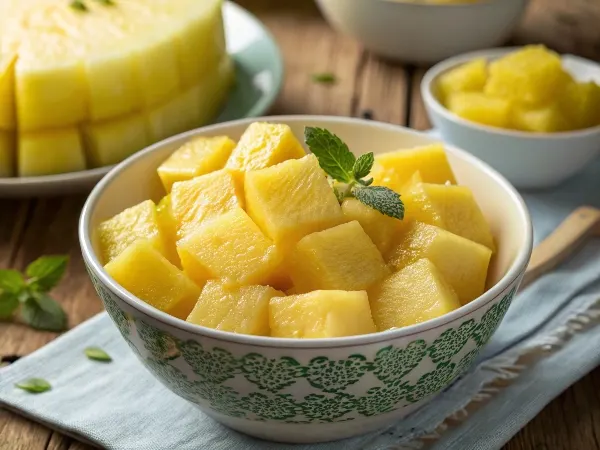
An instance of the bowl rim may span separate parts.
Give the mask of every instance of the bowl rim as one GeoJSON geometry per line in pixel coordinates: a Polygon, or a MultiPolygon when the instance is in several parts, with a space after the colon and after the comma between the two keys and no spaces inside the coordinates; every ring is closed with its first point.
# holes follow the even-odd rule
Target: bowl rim
{"type": "MultiPolygon", "coordinates": [[[[486,60],[495,59],[525,47],[525,46],[506,47],[485,49],[465,53],[451,57],[439,62],[427,70],[423,77],[420,87],[422,97],[427,106],[446,119],[463,127],[500,136],[534,140],[550,139],[559,140],[587,137],[600,133],[600,124],[595,126],[577,130],[554,132],[544,132],[538,133],[500,128],[474,122],[458,116],[442,105],[433,91],[436,80],[443,73],[460,65],[478,58],[485,58],[486,60]]],[[[569,58],[600,69],[600,64],[585,58],[570,54],[562,54],[560,59],[569,58]]]]}
{"type": "Polygon", "coordinates": [[[116,166],[97,184],[89,195],[82,209],[78,229],[78,233],[84,261],[101,283],[131,308],[148,317],[180,331],[200,336],[233,343],[272,348],[338,348],[371,344],[416,335],[445,325],[468,315],[490,303],[522,276],[529,261],[533,243],[533,229],[528,210],[522,198],[513,186],[501,175],[484,162],[467,152],[450,145],[444,144],[446,149],[477,167],[500,185],[518,208],[519,219],[525,227],[525,241],[504,276],[493,286],[476,299],[447,314],[431,320],[411,326],[363,335],[333,338],[301,339],[246,335],[213,329],[190,323],[172,316],[153,307],[128,292],[114,281],[104,269],[93,249],[90,230],[92,214],[105,189],[126,168],[166,145],[184,141],[197,134],[221,130],[258,121],[287,123],[298,122],[310,122],[341,123],[373,129],[382,129],[390,131],[399,131],[417,136],[426,136],[424,133],[393,124],[355,118],[317,115],[289,115],[285,116],[265,116],[257,118],[246,118],[205,127],[177,135],[157,143],[131,156],[116,166]]]}
{"type": "MultiPolygon", "coordinates": [[[[490,5],[495,4],[506,3],[508,0],[479,0],[471,2],[453,3],[436,3],[428,0],[422,1],[391,0],[390,0],[377,0],[384,3],[397,4],[407,7],[418,8],[428,8],[432,7],[450,9],[450,8],[457,9],[473,9],[487,7],[490,5]]],[[[512,0],[516,3],[528,4],[530,0],[512,0]]]]}

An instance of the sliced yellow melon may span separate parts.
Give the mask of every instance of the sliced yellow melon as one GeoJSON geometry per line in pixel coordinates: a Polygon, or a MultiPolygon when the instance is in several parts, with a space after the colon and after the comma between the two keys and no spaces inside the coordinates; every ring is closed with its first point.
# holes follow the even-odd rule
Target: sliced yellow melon
{"type": "Polygon", "coordinates": [[[209,173],[223,168],[232,151],[235,146],[235,142],[226,136],[220,136],[210,137],[200,136],[190,140],[172,154],[165,162],[161,164],[157,170],[159,176],[167,192],[171,191],[172,185],[176,182],[189,180],[195,177],[209,173]]]}
{"type": "Polygon", "coordinates": [[[88,123],[82,126],[82,134],[88,161],[91,167],[98,167],[116,164],[127,158],[127,157],[149,145],[151,141],[146,125],[144,114],[137,113],[131,115],[101,122],[88,123]]]}
{"type": "Polygon", "coordinates": [[[247,212],[266,234],[280,246],[290,248],[303,237],[313,232],[323,230],[339,224],[345,221],[341,208],[324,172],[319,165],[317,158],[313,155],[307,155],[300,159],[291,159],[271,167],[246,173],[244,186],[247,212]]]}
{"type": "Polygon", "coordinates": [[[421,177],[425,182],[442,184],[448,182],[455,184],[456,180],[448,161],[444,148],[442,144],[433,144],[425,146],[382,154],[376,156],[373,170],[371,175],[374,179],[373,185],[379,185],[386,186],[395,191],[400,192],[404,185],[416,171],[420,171],[421,177]]]}
{"type": "Polygon", "coordinates": [[[388,263],[398,271],[422,258],[428,258],[440,271],[444,277],[453,288],[462,304],[466,304],[481,295],[484,291],[488,268],[492,253],[489,248],[449,232],[438,227],[414,221],[404,234],[400,235],[397,242],[388,255],[388,263]]]}
{"type": "Polygon", "coordinates": [[[514,128],[520,130],[534,132],[541,132],[545,133],[563,131],[571,127],[559,105],[552,104],[547,106],[531,108],[529,107],[514,107],[512,114],[511,121],[514,128]]]}
{"type": "Polygon", "coordinates": [[[307,292],[315,290],[339,290],[356,291],[366,289],[390,273],[379,251],[357,221],[352,221],[323,231],[313,233],[302,238],[298,243],[293,254],[293,265],[290,272],[294,286],[300,292],[307,292]]]}
{"type": "Polygon", "coordinates": [[[176,249],[177,235],[177,225],[173,216],[171,205],[171,199],[170,195],[163,197],[156,207],[156,219],[163,243],[164,254],[170,262],[178,267],[181,267],[181,262],[176,249]]]}
{"type": "Polygon", "coordinates": [[[281,261],[281,256],[272,241],[265,237],[259,228],[241,208],[237,207],[229,212],[204,223],[178,242],[177,246],[184,270],[191,278],[199,284],[209,278],[225,278],[229,284],[241,285],[266,284],[281,261]]]}
{"type": "Polygon", "coordinates": [[[511,101],[507,99],[492,97],[482,93],[476,92],[458,92],[450,94],[447,100],[447,106],[450,111],[464,119],[490,126],[507,128],[510,123],[511,101]]]}
{"type": "Polygon", "coordinates": [[[201,288],[194,283],[180,270],[168,261],[150,242],[143,240],[137,240],[129,246],[114,259],[105,266],[105,270],[115,281],[132,294],[156,308],[167,313],[184,320],[188,317],[201,293],[201,288]]]}
{"type": "Polygon", "coordinates": [[[15,80],[14,76],[15,64],[17,58],[16,54],[3,55],[0,49],[0,130],[13,130],[16,128],[15,105],[15,80]]]}
{"type": "Polygon", "coordinates": [[[368,291],[369,298],[373,319],[379,332],[392,328],[398,328],[412,325],[444,315],[460,307],[461,303],[453,289],[433,263],[427,259],[421,259],[385,279],[380,283],[368,291]]]}
{"type": "Polygon", "coordinates": [[[15,147],[16,143],[14,132],[0,130],[0,177],[10,177],[15,175],[16,157],[16,151],[15,147]]]}
{"type": "Polygon", "coordinates": [[[269,302],[272,297],[284,296],[283,293],[270,287],[257,285],[237,287],[215,280],[210,280],[205,285],[198,301],[187,319],[188,322],[220,330],[243,334],[267,336],[270,334],[269,319],[269,302]]]}
{"type": "Polygon", "coordinates": [[[448,98],[450,94],[457,92],[479,92],[483,90],[487,77],[487,65],[486,60],[480,58],[461,65],[441,75],[437,83],[438,94],[443,103],[448,98]]]}
{"type": "Polygon", "coordinates": [[[30,132],[20,133],[18,137],[18,175],[23,177],[28,176],[37,176],[79,171],[86,169],[86,164],[84,152],[78,129],[74,127],[70,128],[55,129],[47,131],[30,132]]]}
{"type": "Polygon", "coordinates": [[[171,209],[177,225],[177,232],[178,238],[182,238],[190,232],[194,231],[202,222],[238,208],[244,206],[244,194],[240,190],[232,175],[229,171],[222,169],[190,180],[175,183],[171,191],[171,209]]]}
{"type": "Polygon", "coordinates": [[[366,334],[375,332],[376,328],[372,318],[368,298],[365,291],[321,290],[299,295],[292,295],[285,297],[274,297],[270,300],[269,309],[269,322],[272,336],[287,338],[330,338],[366,334]]]}

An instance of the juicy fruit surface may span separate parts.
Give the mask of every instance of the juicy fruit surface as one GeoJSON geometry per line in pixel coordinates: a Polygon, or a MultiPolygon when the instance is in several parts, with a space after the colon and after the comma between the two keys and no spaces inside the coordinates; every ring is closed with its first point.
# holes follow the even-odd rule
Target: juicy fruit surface
{"type": "Polygon", "coordinates": [[[275,297],[270,300],[269,311],[269,322],[272,336],[290,338],[327,338],[348,336],[372,333],[377,331],[372,319],[368,298],[365,291],[321,290],[299,295],[292,295],[285,297],[275,297]]]}
{"type": "Polygon", "coordinates": [[[114,259],[105,266],[105,271],[122,286],[134,295],[160,310],[182,319],[186,318],[194,306],[201,292],[201,288],[194,283],[180,270],[169,262],[164,256],[160,254],[150,242],[143,240],[138,240],[128,247],[114,259]]]}
{"type": "Polygon", "coordinates": [[[431,183],[438,183],[442,184],[448,182],[455,184],[456,180],[448,161],[444,148],[441,144],[434,144],[426,146],[403,150],[377,155],[375,159],[375,165],[371,174],[374,179],[373,185],[379,185],[386,186],[395,191],[400,192],[404,186],[410,179],[415,172],[419,171],[423,181],[431,183]]]}
{"type": "Polygon", "coordinates": [[[243,206],[243,193],[239,193],[239,188],[230,172],[226,170],[221,170],[186,181],[175,183],[171,192],[171,207],[177,226],[177,235],[181,239],[204,221],[243,206]]]}
{"type": "Polygon", "coordinates": [[[130,245],[139,239],[143,239],[149,242],[157,249],[162,252],[163,250],[163,243],[160,232],[155,204],[150,200],[148,200],[127,209],[110,219],[101,223],[98,228],[98,234],[104,262],[108,263],[116,257],[130,245]]]}
{"type": "Polygon", "coordinates": [[[357,221],[353,221],[326,230],[310,234],[299,241],[293,254],[293,262],[291,272],[292,280],[298,292],[306,292],[316,290],[337,290],[356,291],[366,289],[390,273],[381,254],[357,221]]]}
{"type": "Polygon", "coordinates": [[[490,249],[474,242],[434,226],[418,222],[414,222],[404,235],[400,237],[397,243],[388,256],[388,263],[398,271],[422,258],[428,258],[440,271],[446,280],[456,292],[461,303],[465,304],[480,296],[484,292],[488,268],[492,253],[490,249]]]}
{"type": "Polygon", "coordinates": [[[407,215],[415,220],[442,228],[450,232],[481,244],[494,251],[495,247],[492,233],[489,226],[470,189],[464,186],[457,186],[439,185],[427,183],[417,183],[409,188],[404,195],[405,210],[407,215]]]}
{"type": "Polygon", "coordinates": [[[170,193],[173,183],[180,181],[186,181],[198,176],[212,172],[223,168],[235,145],[235,142],[226,136],[208,137],[200,136],[191,140],[175,151],[158,169],[158,173],[164,186],[166,191],[170,193]]]}
{"type": "Polygon", "coordinates": [[[173,264],[181,268],[181,263],[176,249],[177,235],[177,225],[172,212],[170,195],[166,195],[159,203],[156,207],[156,220],[163,244],[164,254],[167,259],[173,264]]]}
{"type": "Polygon", "coordinates": [[[446,281],[443,275],[429,259],[421,259],[393,274],[368,291],[373,319],[379,331],[383,331],[392,328],[398,328],[412,325],[439,317],[460,307],[461,303],[453,289],[446,281]]]}
{"type": "Polygon", "coordinates": [[[487,64],[481,60],[475,60],[459,66],[440,76],[436,84],[438,98],[450,111],[467,120],[491,126],[530,132],[543,133],[566,131],[586,128],[600,125],[600,86],[592,81],[577,81],[563,68],[560,56],[542,46],[534,45],[525,47],[487,64]]]}
{"type": "Polygon", "coordinates": [[[269,318],[269,300],[274,297],[284,296],[283,293],[268,286],[259,285],[236,287],[222,282],[211,280],[204,287],[196,305],[186,320],[189,322],[215,329],[237,333],[266,336],[270,335],[269,318]]]}
{"type": "Polygon", "coordinates": [[[247,173],[245,179],[245,193],[247,212],[266,234],[279,245],[290,247],[307,234],[337,225],[345,221],[338,201],[314,155],[307,155],[300,159],[289,160],[272,167],[247,173]]]}
{"type": "Polygon", "coordinates": [[[304,157],[306,153],[288,126],[284,124],[273,124],[256,122],[250,125],[241,137],[237,145],[234,149],[227,163],[227,168],[231,169],[243,176],[243,172],[261,169],[280,163],[289,159],[296,159],[304,157]]]}
{"type": "Polygon", "coordinates": [[[266,284],[272,274],[282,261],[277,249],[269,239],[265,237],[259,228],[240,207],[207,222],[178,242],[178,250],[185,272],[195,281],[199,284],[209,278],[226,278],[233,284],[241,285],[248,284],[266,284]]]}
{"type": "MultiPolygon", "coordinates": [[[[195,1],[191,0],[122,0],[111,4],[99,1],[85,2],[86,12],[73,7],[70,1],[52,0],[6,1],[2,3],[0,34],[0,129],[10,131],[18,129],[19,133],[11,149],[15,155],[22,146],[20,140],[32,133],[38,134],[68,129],[77,130],[89,167],[82,158],[81,164],[53,164],[52,159],[63,159],[61,147],[51,148],[39,159],[50,160],[37,164],[53,173],[67,172],[116,163],[153,142],[207,123],[213,119],[223,102],[233,80],[233,65],[226,53],[223,22],[221,11],[222,0],[195,1]]],[[[45,174],[20,167],[15,174],[23,176],[45,174]]],[[[5,177],[9,170],[3,169],[0,174],[5,177]]],[[[21,158],[12,157],[20,164],[21,158]]]]}

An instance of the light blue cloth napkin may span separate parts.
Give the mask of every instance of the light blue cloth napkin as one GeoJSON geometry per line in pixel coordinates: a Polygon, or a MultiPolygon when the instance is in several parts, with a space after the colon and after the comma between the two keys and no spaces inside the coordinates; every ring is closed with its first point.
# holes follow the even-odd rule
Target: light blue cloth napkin
{"type": "MultiPolygon", "coordinates": [[[[558,394],[600,363],[600,304],[600,240],[592,240],[571,260],[527,289],[514,300],[502,324],[472,370],[429,404],[390,428],[356,438],[328,444],[291,446],[260,441],[227,429],[212,420],[154,380],[135,358],[105,313],[99,315],[64,335],[45,347],[0,371],[0,405],[75,437],[109,449],[178,450],[212,449],[243,450],[349,450],[418,449],[424,447],[422,437],[438,437],[435,441],[427,440],[435,449],[498,449],[558,394]],[[52,381],[53,389],[43,394],[33,395],[15,388],[14,383],[34,375],[52,381]],[[92,345],[101,347],[114,357],[113,363],[104,364],[87,360],[82,349],[92,345]],[[500,389],[485,386],[497,379],[512,380],[507,386],[500,389]],[[459,426],[447,428],[444,420],[450,416],[463,419],[459,426]],[[469,413],[468,403],[483,400],[477,413],[469,413]]],[[[576,207],[585,204],[600,206],[600,160],[583,174],[557,189],[543,192],[525,192],[524,196],[534,219],[536,242],[546,236],[576,207]]]]}

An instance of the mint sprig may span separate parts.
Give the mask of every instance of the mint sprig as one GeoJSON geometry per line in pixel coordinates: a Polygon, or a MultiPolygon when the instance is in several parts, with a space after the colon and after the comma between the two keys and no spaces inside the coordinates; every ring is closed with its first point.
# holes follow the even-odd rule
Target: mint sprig
{"type": "Polygon", "coordinates": [[[404,216],[404,206],[399,194],[386,187],[380,186],[371,186],[373,178],[365,179],[370,173],[374,163],[374,156],[372,152],[362,155],[357,159],[344,142],[337,136],[326,129],[314,127],[305,127],[305,141],[310,150],[317,158],[321,167],[330,177],[339,183],[333,183],[334,192],[340,203],[347,197],[354,197],[364,204],[388,216],[402,220],[404,216]]]}
{"type": "Polygon", "coordinates": [[[32,262],[25,270],[26,278],[19,272],[15,270],[0,270],[0,319],[6,320],[18,315],[20,320],[35,329],[51,331],[64,331],[67,326],[67,317],[61,305],[46,293],[56,286],[64,274],[68,263],[68,256],[44,256],[32,262]]]}

